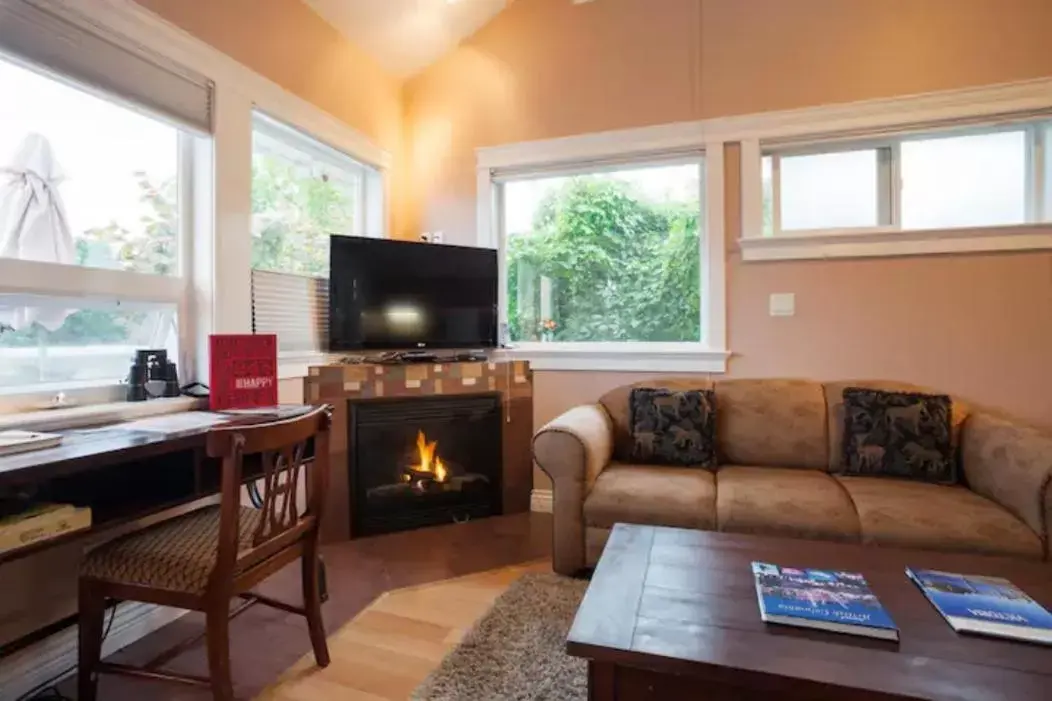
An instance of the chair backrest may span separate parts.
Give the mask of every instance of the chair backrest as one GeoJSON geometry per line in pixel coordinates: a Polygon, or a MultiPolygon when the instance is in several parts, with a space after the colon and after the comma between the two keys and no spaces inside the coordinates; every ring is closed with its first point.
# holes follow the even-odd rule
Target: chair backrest
{"type": "Polygon", "coordinates": [[[262,562],[308,538],[317,538],[329,477],[329,434],[331,422],[331,407],[324,405],[296,418],[248,425],[238,424],[213,429],[207,437],[206,450],[208,457],[222,460],[219,543],[217,563],[209,583],[221,584],[233,581],[234,575],[262,562]],[[240,533],[241,490],[246,456],[258,456],[261,464],[259,484],[262,503],[252,533],[240,533]],[[301,476],[305,471],[306,509],[301,510],[299,499],[301,476]],[[308,446],[313,438],[313,458],[307,456],[308,446]]]}

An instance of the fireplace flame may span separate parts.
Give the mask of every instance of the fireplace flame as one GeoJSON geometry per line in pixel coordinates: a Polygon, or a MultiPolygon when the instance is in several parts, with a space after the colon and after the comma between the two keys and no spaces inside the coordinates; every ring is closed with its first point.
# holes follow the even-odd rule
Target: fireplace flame
{"type": "Polygon", "coordinates": [[[435,482],[444,483],[448,481],[448,471],[442,461],[437,455],[437,441],[428,441],[423,431],[419,430],[417,437],[416,444],[418,455],[419,463],[410,468],[416,472],[433,474],[435,482]]]}

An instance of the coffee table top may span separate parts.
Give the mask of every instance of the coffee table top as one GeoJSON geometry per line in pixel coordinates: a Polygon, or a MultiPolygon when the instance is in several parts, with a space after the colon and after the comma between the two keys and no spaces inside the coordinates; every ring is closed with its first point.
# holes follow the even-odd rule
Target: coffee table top
{"type": "Polygon", "coordinates": [[[903,572],[906,566],[1006,577],[1047,608],[1052,608],[1052,565],[1000,558],[619,524],[615,525],[567,640],[567,653],[592,660],[792,694],[794,698],[825,698],[847,689],[866,698],[957,699],[1052,699],[1052,647],[956,634],[903,572]],[[791,567],[847,570],[862,573],[899,628],[899,643],[761,622],[750,563],[755,560],[791,567]]]}

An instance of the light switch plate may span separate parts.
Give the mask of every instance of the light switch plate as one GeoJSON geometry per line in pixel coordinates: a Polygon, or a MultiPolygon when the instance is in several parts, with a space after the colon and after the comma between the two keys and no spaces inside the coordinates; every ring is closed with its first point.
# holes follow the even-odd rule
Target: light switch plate
{"type": "Polygon", "coordinates": [[[769,312],[770,316],[793,316],[795,313],[795,293],[774,293],[770,295],[769,304],[769,312]]]}

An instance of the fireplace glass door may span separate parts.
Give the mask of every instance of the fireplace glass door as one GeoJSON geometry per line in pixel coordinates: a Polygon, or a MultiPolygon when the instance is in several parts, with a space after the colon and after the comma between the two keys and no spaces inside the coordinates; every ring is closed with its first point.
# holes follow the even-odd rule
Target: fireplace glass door
{"type": "Polygon", "coordinates": [[[352,532],[354,537],[390,532],[499,514],[501,505],[501,406],[498,394],[466,396],[407,398],[350,402],[349,425],[351,474],[352,532]]]}

